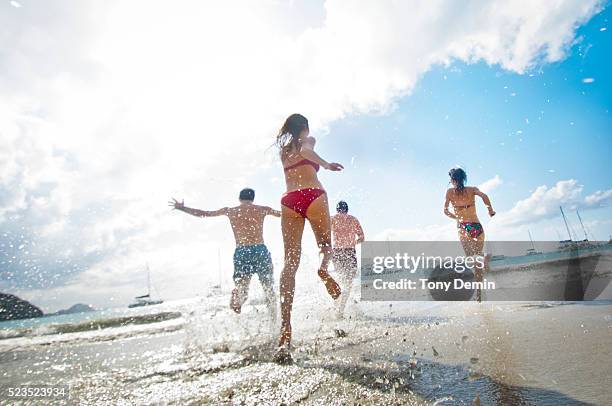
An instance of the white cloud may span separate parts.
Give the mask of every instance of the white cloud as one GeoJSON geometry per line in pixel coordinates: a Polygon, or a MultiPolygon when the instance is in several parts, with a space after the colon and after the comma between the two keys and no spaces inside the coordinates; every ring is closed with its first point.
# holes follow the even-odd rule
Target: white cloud
{"type": "Polygon", "coordinates": [[[584,201],[585,205],[589,207],[595,207],[607,205],[608,203],[612,202],[612,189],[604,191],[598,191],[586,197],[584,201]]]}
{"type": "Polygon", "coordinates": [[[497,216],[498,224],[502,226],[507,226],[533,223],[539,221],[560,216],[559,206],[563,206],[567,210],[595,208],[599,207],[612,200],[612,189],[603,192],[599,191],[585,197],[582,197],[583,186],[573,179],[559,181],[552,188],[545,185],[540,186],[528,197],[519,201],[507,212],[501,213],[497,216]]]}
{"type": "Polygon", "coordinates": [[[478,186],[479,189],[485,193],[489,193],[493,190],[495,189],[502,184],[503,184],[503,180],[498,176],[500,175],[495,175],[494,177],[485,181],[479,185],[478,186]]]}
{"type": "MultiPolygon", "coordinates": [[[[326,1],[324,14],[312,11],[312,5],[296,6],[274,2],[186,2],[177,7],[161,1],[38,3],[19,8],[0,6],[1,37],[0,94],[0,221],[17,228],[29,225],[43,232],[38,238],[43,245],[46,239],[88,252],[99,252],[104,259],[87,272],[128,275],[152,257],[159,258],[168,273],[183,272],[197,263],[202,269],[216,266],[217,259],[194,249],[177,256],[179,248],[197,238],[201,245],[216,240],[226,224],[189,222],[166,212],[165,202],[171,193],[186,197],[187,202],[214,208],[235,200],[235,191],[270,163],[275,154],[266,151],[284,117],[297,110],[307,115],[315,132],[320,134],[328,123],[351,114],[389,111],[399,97],[410,93],[420,76],[437,64],[450,64],[455,60],[498,64],[509,71],[523,73],[537,62],[561,60],[574,40],[575,29],[598,11],[601,1],[554,1],[442,2],[372,2],[326,1]]],[[[194,288],[178,283],[173,295],[194,294],[194,288]]],[[[224,253],[231,251],[231,241],[223,240],[224,253]]],[[[92,278],[72,280],[83,285],[92,278]]],[[[492,179],[491,187],[502,181],[492,179]]]]}

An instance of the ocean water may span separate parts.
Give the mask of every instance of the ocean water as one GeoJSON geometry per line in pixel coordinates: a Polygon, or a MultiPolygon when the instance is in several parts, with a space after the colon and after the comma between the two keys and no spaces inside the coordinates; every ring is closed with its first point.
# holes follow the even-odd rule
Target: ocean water
{"type": "MultiPolygon", "coordinates": [[[[483,404],[577,404],[605,404],[612,396],[606,382],[612,371],[612,303],[495,303],[487,304],[438,302],[404,303],[350,301],[345,320],[336,320],[333,304],[314,276],[298,282],[293,321],[295,363],[291,366],[279,366],[271,362],[278,333],[278,323],[271,319],[261,298],[255,297],[245,306],[241,315],[232,314],[227,305],[229,294],[178,301],[137,309],[116,309],[100,312],[26,321],[0,326],[3,331],[28,330],[27,334],[0,339],[0,390],[15,385],[58,384],[70,387],[70,399],[47,400],[42,403],[26,399],[20,404],[294,404],[321,405],[354,403],[365,404],[408,404],[469,405],[478,400],[483,404]],[[91,330],[57,333],[71,328],[57,328],[91,321],[116,320],[132,316],[143,324],[119,324],[91,330]],[[161,321],[153,321],[158,314],[180,315],[161,321]]],[[[358,299],[359,289],[355,285],[354,297],[358,299]]]]}
{"type": "MultiPolygon", "coordinates": [[[[600,242],[595,245],[583,247],[573,250],[569,249],[561,250],[554,249],[559,245],[555,242],[538,242],[538,249],[544,250],[532,255],[523,255],[507,256],[501,259],[492,262],[491,265],[492,270],[503,267],[538,263],[562,260],[596,254],[608,256],[612,253],[612,245],[600,242]]],[[[517,245],[523,246],[527,243],[519,243],[517,245]]],[[[497,243],[498,245],[505,244],[509,245],[510,243],[497,243]]],[[[494,242],[488,245],[497,244],[494,242]]]]}
{"type": "Polygon", "coordinates": [[[35,330],[44,328],[50,325],[56,325],[73,324],[91,321],[102,320],[123,317],[138,316],[151,313],[151,311],[155,312],[159,312],[159,308],[149,309],[142,308],[138,309],[120,308],[112,308],[110,309],[98,310],[90,312],[48,316],[37,318],[17,320],[13,320],[0,322],[0,335],[7,334],[11,330],[35,330]]]}
{"type": "Polygon", "coordinates": [[[109,327],[118,327],[124,325],[143,325],[143,329],[147,329],[146,324],[167,319],[180,317],[180,313],[190,307],[194,300],[188,299],[154,306],[135,308],[113,308],[81,313],[48,316],[30,319],[14,320],[0,322],[0,340],[15,337],[35,337],[55,334],[79,329],[84,331],[109,327]]]}

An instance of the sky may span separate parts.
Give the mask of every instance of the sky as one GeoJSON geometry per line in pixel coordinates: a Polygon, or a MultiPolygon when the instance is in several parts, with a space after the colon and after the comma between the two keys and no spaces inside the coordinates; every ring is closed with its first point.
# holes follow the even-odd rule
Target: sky
{"type": "MultiPolygon", "coordinates": [[[[331,202],[346,199],[370,240],[455,240],[456,226],[441,213],[450,167],[465,167],[469,183],[487,191],[498,214],[490,220],[481,204],[479,214],[490,240],[524,240],[529,229],[536,240],[567,238],[558,207],[565,207],[575,238],[583,238],[575,212],[579,209],[591,239],[607,240],[612,232],[612,191],[610,154],[612,150],[610,9],[607,1],[419,1],[415,2],[281,1],[169,2],[153,1],[0,1],[0,225],[0,291],[17,294],[50,312],[82,301],[98,307],[124,306],[144,290],[148,263],[156,293],[168,300],[203,294],[216,284],[231,288],[233,240],[227,218],[198,219],[167,209],[169,197],[184,198],[187,205],[208,210],[235,204],[241,187],[256,188],[256,203],[277,207],[284,188],[283,173],[273,143],[276,132],[287,115],[298,111],[308,117],[321,156],[345,164],[343,173],[320,172],[331,202]]],[[[283,264],[279,219],[266,219],[265,238],[273,255],[277,278],[283,264]]],[[[300,278],[313,283],[317,252],[313,236],[306,232],[300,278]]]]}

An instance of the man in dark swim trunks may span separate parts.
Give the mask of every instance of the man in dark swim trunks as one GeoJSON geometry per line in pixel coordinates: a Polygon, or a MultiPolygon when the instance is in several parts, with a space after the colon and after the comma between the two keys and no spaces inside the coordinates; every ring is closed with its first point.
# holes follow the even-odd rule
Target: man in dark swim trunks
{"type": "Polygon", "coordinates": [[[228,216],[233,231],[236,243],[236,248],[234,254],[234,276],[235,288],[232,292],[230,307],[237,313],[241,313],[241,307],[247,299],[251,277],[257,274],[266,296],[266,302],[274,319],[276,315],[276,304],[273,283],[273,267],[270,254],[263,240],[263,225],[264,219],[268,214],[280,218],[281,212],[266,206],[260,206],[253,204],[255,193],[253,189],[245,188],[240,193],[239,197],[240,205],[233,207],[225,207],[215,211],[207,211],[186,207],[183,203],[173,199],[168,203],[173,208],[198,217],[228,216]]]}
{"type": "Polygon", "coordinates": [[[332,217],[331,221],[333,240],[333,261],[335,269],[339,276],[341,282],[342,292],[337,303],[337,318],[343,318],[344,310],[350,294],[352,283],[357,271],[358,265],[355,246],[363,242],[365,238],[363,230],[357,218],[348,214],[348,204],[344,201],[339,201],[336,207],[338,213],[332,217]]]}

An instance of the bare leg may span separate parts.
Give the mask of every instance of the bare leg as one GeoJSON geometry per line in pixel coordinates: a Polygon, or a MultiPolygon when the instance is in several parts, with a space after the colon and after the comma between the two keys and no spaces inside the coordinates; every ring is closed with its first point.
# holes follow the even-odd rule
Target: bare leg
{"type": "Polygon", "coordinates": [[[340,295],[338,309],[338,316],[343,317],[346,305],[351,293],[352,285],[354,277],[356,273],[356,269],[344,269],[341,278],[341,282],[342,294],[340,295]]]}
{"type": "Polygon", "coordinates": [[[331,224],[327,199],[327,195],[323,194],[314,201],[309,207],[307,211],[307,217],[309,221],[322,255],[321,263],[318,272],[319,277],[322,279],[328,292],[333,299],[337,299],[340,296],[341,290],[335,280],[329,275],[328,270],[329,263],[332,259],[331,228],[331,224]]]}
{"type": "MultiPolygon", "coordinates": [[[[283,235],[285,256],[285,263],[281,274],[280,285],[281,317],[281,330],[279,343],[279,347],[289,347],[291,340],[291,314],[295,288],[295,276],[300,262],[301,250],[301,241],[305,222],[303,218],[292,210],[283,206],[282,211],[281,222],[283,235]]],[[[278,361],[282,362],[285,360],[281,359],[278,361]]]]}
{"type": "Polygon", "coordinates": [[[272,275],[270,272],[270,276],[264,276],[263,278],[260,273],[259,278],[260,282],[264,291],[266,303],[273,321],[277,320],[276,319],[276,305],[274,288],[273,283],[272,275]]]}
{"type": "Polygon", "coordinates": [[[334,251],[333,257],[333,261],[337,276],[341,286],[342,292],[338,301],[336,309],[338,318],[343,318],[344,311],[351,292],[353,280],[357,270],[356,258],[353,252],[345,250],[339,249],[334,251]]]}
{"type": "MultiPolygon", "coordinates": [[[[482,282],[483,278],[483,274],[482,269],[481,269],[477,266],[475,269],[475,278],[476,282],[482,282]]],[[[482,293],[480,287],[478,287],[476,291],[476,299],[478,303],[481,303],[482,299],[482,293]]]]}
{"type": "MultiPolygon", "coordinates": [[[[476,239],[472,238],[464,232],[460,230],[459,233],[459,237],[465,252],[466,256],[483,256],[484,247],[485,241],[485,237],[484,232],[479,235],[476,239]]],[[[482,282],[483,278],[483,273],[486,269],[483,269],[480,265],[475,265],[474,272],[475,282],[482,282]]],[[[476,299],[478,303],[481,303],[482,297],[482,293],[480,287],[476,291],[476,299]]],[[[487,267],[487,259],[485,256],[485,268],[487,267]]]]}
{"type": "Polygon", "coordinates": [[[247,299],[251,277],[251,275],[246,275],[235,281],[235,287],[232,292],[230,303],[230,308],[236,313],[240,314],[242,305],[244,304],[247,299]]]}

